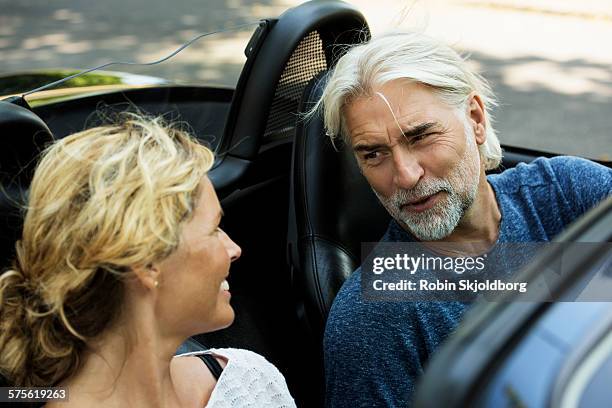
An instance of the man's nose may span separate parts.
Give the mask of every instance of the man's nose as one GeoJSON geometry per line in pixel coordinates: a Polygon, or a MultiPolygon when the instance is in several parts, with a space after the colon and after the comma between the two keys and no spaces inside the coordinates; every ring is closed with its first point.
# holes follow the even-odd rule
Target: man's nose
{"type": "Polygon", "coordinates": [[[420,164],[418,158],[413,154],[402,149],[394,152],[393,151],[394,172],[394,183],[398,188],[405,189],[412,189],[424,174],[424,169],[420,164]]]}

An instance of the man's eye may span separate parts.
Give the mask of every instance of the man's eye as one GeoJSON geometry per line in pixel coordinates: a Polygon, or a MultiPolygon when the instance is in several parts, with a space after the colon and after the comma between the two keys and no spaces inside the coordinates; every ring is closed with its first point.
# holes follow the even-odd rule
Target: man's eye
{"type": "Polygon", "coordinates": [[[364,160],[372,160],[380,157],[380,152],[376,151],[372,151],[364,154],[363,157],[364,160]]]}
{"type": "Polygon", "coordinates": [[[373,151],[365,153],[364,153],[361,160],[365,165],[374,166],[380,164],[383,160],[385,155],[383,152],[379,151],[373,151]]]}
{"type": "Polygon", "coordinates": [[[410,141],[413,143],[415,143],[419,142],[432,135],[436,133],[435,132],[431,132],[431,133],[422,134],[418,135],[412,137],[410,141]]]}

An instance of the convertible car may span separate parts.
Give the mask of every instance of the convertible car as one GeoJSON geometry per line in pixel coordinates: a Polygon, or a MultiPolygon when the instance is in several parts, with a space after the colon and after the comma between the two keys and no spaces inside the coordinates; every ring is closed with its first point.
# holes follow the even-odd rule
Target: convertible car
{"type": "MultiPolygon", "coordinates": [[[[322,341],[325,322],[334,297],[345,280],[361,262],[361,242],[377,242],[390,219],[358,171],[350,149],[333,147],[325,135],[320,117],[305,122],[302,115],[318,97],[326,74],[349,45],[369,39],[368,25],[362,14],[344,2],[328,0],[308,2],[258,24],[245,50],[246,61],[235,89],[177,84],[162,80],[146,87],[123,85],[119,79],[110,86],[83,87],[50,96],[39,92],[9,96],[0,102],[0,177],[2,184],[0,199],[0,258],[4,267],[9,264],[20,229],[21,209],[38,153],[46,143],[96,124],[99,109],[134,109],[187,123],[198,138],[215,148],[218,157],[210,174],[226,214],[223,227],[243,249],[243,256],[233,265],[230,276],[236,320],[229,329],[197,336],[193,339],[206,347],[227,346],[251,349],[265,356],[283,372],[299,407],[321,407],[324,395],[322,341]]],[[[420,407],[483,407],[612,406],[612,302],[583,302],[579,308],[568,308],[565,302],[504,300],[476,304],[467,319],[431,361],[417,393],[415,404],[420,407]]],[[[555,299],[571,302],[594,275],[603,286],[612,280],[612,200],[607,200],[557,239],[562,243],[585,242],[591,244],[574,250],[571,263],[549,288],[555,299]]],[[[552,153],[504,146],[503,169],[552,153]]],[[[556,247],[538,257],[522,274],[525,279],[533,280],[564,248],[556,247]]]]}

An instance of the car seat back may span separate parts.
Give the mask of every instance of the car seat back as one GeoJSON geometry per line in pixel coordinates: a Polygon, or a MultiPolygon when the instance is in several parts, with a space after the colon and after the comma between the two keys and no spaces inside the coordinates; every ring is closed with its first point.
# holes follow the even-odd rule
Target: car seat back
{"type": "MultiPolygon", "coordinates": [[[[23,207],[25,203],[30,182],[40,153],[45,146],[53,140],[51,132],[43,121],[29,109],[16,103],[0,101],[0,242],[0,266],[3,270],[9,266],[15,254],[15,243],[21,234],[23,207]]],[[[15,100],[24,104],[24,100],[15,100]]]]}
{"type": "MultiPolygon", "coordinates": [[[[361,264],[361,242],[377,242],[384,233],[391,218],[379,202],[358,167],[350,146],[334,146],[325,132],[321,116],[317,115],[309,119],[298,123],[294,145],[290,211],[290,225],[288,241],[291,267],[303,297],[305,318],[314,339],[321,344],[325,323],[335,296],[346,279],[361,264]]],[[[307,112],[321,96],[326,76],[322,74],[313,79],[305,91],[300,108],[300,112],[307,112]]]]}

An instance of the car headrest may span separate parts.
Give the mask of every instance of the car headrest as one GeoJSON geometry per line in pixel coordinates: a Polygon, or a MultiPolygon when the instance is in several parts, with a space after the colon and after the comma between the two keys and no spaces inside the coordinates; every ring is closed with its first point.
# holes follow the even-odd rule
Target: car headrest
{"type": "Polygon", "coordinates": [[[15,183],[28,187],[39,154],[46,145],[53,140],[51,132],[45,123],[34,113],[26,108],[10,102],[0,101],[0,180],[4,186],[15,183]]]}
{"type": "MultiPolygon", "coordinates": [[[[321,116],[315,116],[309,120],[298,122],[293,151],[288,236],[288,252],[296,286],[302,297],[307,326],[315,341],[320,345],[326,320],[335,297],[344,282],[361,263],[361,242],[377,242],[386,230],[390,217],[378,200],[361,174],[350,147],[346,146],[337,150],[325,133],[321,116]]],[[[313,79],[307,87],[300,108],[300,112],[307,112],[320,97],[324,86],[324,74],[313,79]]]]}
{"type": "Polygon", "coordinates": [[[35,114],[24,106],[5,101],[0,101],[0,268],[7,267],[15,253],[15,242],[21,234],[22,222],[22,209],[25,202],[30,181],[36,166],[38,157],[46,145],[53,140],[51,132],[45,123],[35,114]]]}
{"type": "MultiPolygon", "coordinates": [[[[351,256],[355,262],[354,268],[360,264],[361,242],[376,242],[382,237],[389,223],[390,216],[380,203],[360,171],[353,153],[350,147],[341,142],[336,142],[334,146],[325,132],[322,117],[318,115],[298,124],[295,146],[294,169],[294,180],[297,195],[302,201],[294,203],[302,208],[303,214],[308,216],[303,220],[304,229],[303,234],[312,234],[340,244],[351,256]]],[[[322,73],[313,79],[305,92],[300,111],[307,112],[321,96],[325,84],[326,74],[322,73]]]]}
{"type": "Polygon", "coordinates": [[[297,109],[305,87],[316,74],[332,66],[343,51],[340,45],[355,44],[369,38],[369,30],[363,15],[351,5],[340,1],[323,0],[306,2],[283,13],[279,18],[263,21],[251,40],[245,52],[248,57],[237,85],[225,130],[224,144],[220,150],[228,151],[231,156],[245,160],[250,160],[255,157],[263,141],[292,136],[295,126],[297,109]]]}

